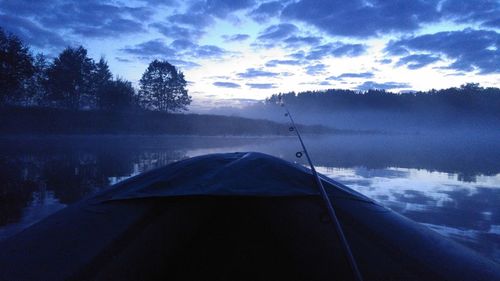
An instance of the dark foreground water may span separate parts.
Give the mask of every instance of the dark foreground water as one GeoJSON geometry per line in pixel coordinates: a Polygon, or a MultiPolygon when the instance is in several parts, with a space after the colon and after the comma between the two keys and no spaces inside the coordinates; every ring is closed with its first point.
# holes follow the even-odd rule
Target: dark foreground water
{"type": "MultiPolygon", "coordinates": [[[[305,140],[319,171],[378,201],[382,204],[500,262],[500,135],[464,135],[415,135],[369,136],[363,135],[320,137],[306,135],[305,140]]],[[[298,159],[293,155],[300,149],[296,138],[188,137],[157,136],[153,137],[94,136],[88,137],[0,137],[0,241],[87,195],[94,193],[123,179],[178,160],[208,153],[242,151],[258,151],[268,153],[288,160],[304,163],[305,159],[298,159]]]]}

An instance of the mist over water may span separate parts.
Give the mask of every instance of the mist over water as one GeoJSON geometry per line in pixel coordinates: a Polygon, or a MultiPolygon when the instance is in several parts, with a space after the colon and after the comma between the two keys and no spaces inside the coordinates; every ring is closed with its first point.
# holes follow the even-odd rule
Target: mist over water
{"type": "MultiPolygon", "coordinates": [[[[329,136],[305,135],[304,139],[315,164],[320,172],[366,195],[384,205],[441,233],[477,250],[490,258],[500,261],[500,208],[498,204],[500,197],[500,140],[499,135],[413,134],[381,135],[337,135],[329,136]]],[[[301,149],[295,137],[200,137],[146,136],[26,137],[0,138],[0,179],[3,183],[0,188],[0,239],[4,239],[62,208],[128,177],[186,158],[211,153],[242,151],[259,151],[305,165],[305,159],[295,157],[295,153],[301,149]]]]}

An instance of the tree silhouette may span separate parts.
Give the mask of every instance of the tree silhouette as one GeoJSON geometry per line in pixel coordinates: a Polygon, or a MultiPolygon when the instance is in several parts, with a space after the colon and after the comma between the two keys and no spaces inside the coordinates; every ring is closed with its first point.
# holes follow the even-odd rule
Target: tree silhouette
{"type": "Polygon", "coordinates": [[[102,89],[105,94],[101,96],[100,103],[100,108],[104,110],[114,111],[127,110],[132,109],[135,104],[135,92],[131,82],[119,78],[115,80],[108,82],[104,88],[102,89]]]}
{"type": "Polygon", "coordinates": [[[112,74],[106,61],[102,56],[99,61],[95,65],[94,72],[92,76],[92,82],[93,90],[95,94],[96,101],[95,102],[96,106],[102,109],[105,107],[104,100],[109,104],[109,97],[106,97],[108,88],[109,89],[109,85],[112,81],[112,74]]]}
{"type": "Polygon", "coordinates": [[[17,36],[10,34],[8,34],[0,27],[0,104],[3,104],[7,102],[9,98],[15,98],[15,95],[23,91],[26,85],[27,80],[33,75],[34,71],[33,64],[33,60],[28,47],[24,45],[22,41],[17,36]]]}
{"type": "Polygon", "coordinates": [[[92,76],[95,66],[91,58],[87,57],[87,50],[81,46],[76,48],[67,47],[54,61],[48,70],[48,81],[50,96],[52,100],[61,103],[65,106],[75,110],[91,106],[94,100],[92,85],[92,76]]]}
{"type": "Polygon", "coordinates": [[[187,110],[187,105],[191,104],[191,99],[186,88],[186,82],[183,73],[177,70],[176,67],[165,61],[155,60],[149,64],[140,81],[139,101],[141,105],[146,109],[158,111],[173,112],[184,110],[187,110]]]}
{"type": "Polygon", "coordinates": [[[33,65],[34,67],[34,72],[33,76],[29,79],[27,88],[23,96],[23,100],[22,104],[25,106],[37,106],[42,105],[46,102],[47,96],[46,97],[47,90],[46,92],[48,77],[48,69],[50,65],[48,59],[44,54],[41,53],[36,55],[33,65]]]}

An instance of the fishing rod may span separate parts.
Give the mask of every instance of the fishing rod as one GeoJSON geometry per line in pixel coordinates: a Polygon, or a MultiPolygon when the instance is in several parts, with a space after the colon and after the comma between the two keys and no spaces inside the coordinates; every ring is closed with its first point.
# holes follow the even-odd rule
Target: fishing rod
{"type": "Polygon", "coordinates": [[[295,154],[297,158],[302,157],[302,153],[305,155],[322,198],[327,208],[329,216],[332,221],[336,231],[341,241],[342,246],[346,255],[354,275],[356,281],[363,281],[363,279],[349,245],[337,216],[335,210],[318,174],[313,164],[307,149],[304,143],[300,133],[296,125],[290,112],[286,106],[282,98],[280,96],[280,105],[286,110],[285,116],[289,118],[292,126],[288,128],[290,132],[295,132],[300,142],[303,151],[300,151],[295,154]]]}

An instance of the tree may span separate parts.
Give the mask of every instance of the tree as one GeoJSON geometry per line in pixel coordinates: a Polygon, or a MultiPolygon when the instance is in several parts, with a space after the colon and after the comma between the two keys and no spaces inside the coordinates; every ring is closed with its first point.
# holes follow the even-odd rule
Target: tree
{"type": "Polygon", "coordinates": [[[67,107],[75,110],[91,106],[95,98],[92,83],[92,77],[95,67],[93,60],[87,56],[87,50],[81,46],[77,48],[68,47],[54,60],[48,71],[48,81],[50,96],[52,100],[67,107]]]}
{"type": "Polygon", "coordinates": [[[23,104],[26,106],[30,106],[43,105],[46,100],[47,89],[46,91],[48,76],[47,78],[47,73],[50,65],[46,56],[42,53],[38,53],[35,57],[33,65],[34,67],[34,72],[33,76],[29,79],[27,88],[23,96],[23,104]]]}
{"type": "Polygon", "coordinates": [[[108,94],[107,91],[110,85],[108,85],[112,82],[112,74],[106,61],[102,56],[99,61],[95,64],[95,68],[92,77],[92,84],[95,95],[96,100],[95,101],[96,106],[102,109],[104,108],[103,101],[105,98],[109,103],[109,99],[105,96],[108,94]]]}
{"type": "Polygon", "coordinates": [[[125,80],[118,77],[116,80],[108,82],[103,89],[105,93],[100,101],[101,109],[114,111],[131,109],[135,104],[134,102],[135,92],[131,82],[125,80]]]}
{"type": "Polygon", "coordinates": [[[172,112],[184,110],[187,110],[187,106],[191,103],[191,99],[186,88],[187,83],[182,72],[177,70],[176,67],[165,61],[155,60],[149,64],[140,81],[139,101],[142,106],[147,109],[161,111],[172,112]]]}
{"type": "Polygon", "coordinates": [[[34,71],[33,64],[33,60],[28,47],[24,45],[22,41],[17,36],[10,34],[8,34],[0,27],[0,104],[4,103],[10,98],[15,97],[15,94],[22,93],[26,85],[26,81],[33,75],[34,71]]]}

